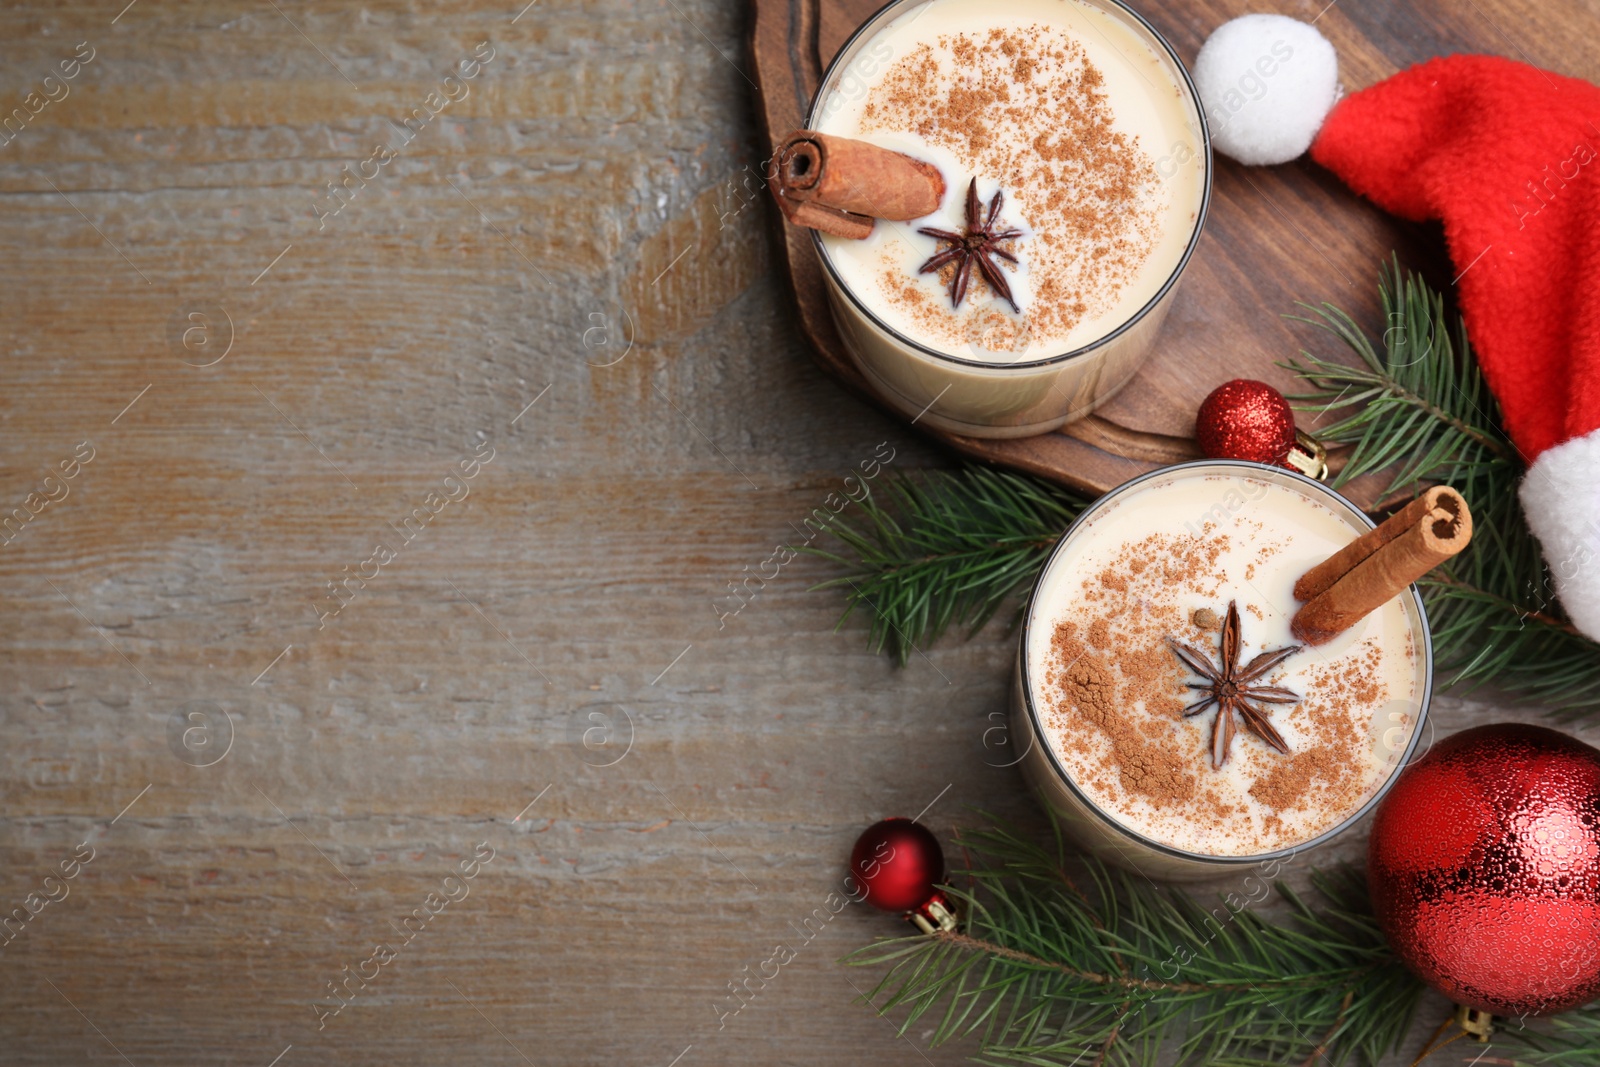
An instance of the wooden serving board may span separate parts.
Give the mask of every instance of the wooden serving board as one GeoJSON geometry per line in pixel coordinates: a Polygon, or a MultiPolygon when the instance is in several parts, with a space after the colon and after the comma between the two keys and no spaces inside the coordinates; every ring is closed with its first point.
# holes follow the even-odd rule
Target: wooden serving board
{"type": "MultiPolygon", "coordinates": [[[[1379,264],[1393,251],[1443,289],[1453,280],[1438,227],[1408,224],[1384,214],[1307,159],[1272,168],[1249,168],[1217,156],[1210,216],[1155,351],[1134,380],[1094,414],[1051,433],[1017,440],[984,440],[917,427],[966,456],[1031,473],[1096,494],[1158,466],[1200,457],[1191,435],[1197,406],[1216,385],[1235,377],[1259,378],[1293,393],[1300,383],[1278,364],[1306,348],[1326,358],[1355,359],[1334,337],[1282,316],[1297,313],[1296,301],[1335,303],[1380,335],[1382,326],[1376,287],[1379,264]]],[[[1338,50],[1346,92],[1370,84],[1411,63],[1453,51],[1505,52],[1497,24],[1529,26],[1527,12],[1509,16],[1514,0],[1481,0],[1482,19],[1465,18],[1434,0],[1403,5],[1347,0],[1316,22],[1338,50]]],[[[878,0],[755,0],[751,47],[760,97],[760,116],[770,143],[800,125],[825,68],[853,30],[881,6],[878,0]]],[[[830,316],[821,268],[807,231],[784,225],[775,207],[769,204],[804,329],[822,366],[852,387],[881,403],[849,359],[830,316]]],[[[1211,29],[1247,10],[1246,0],[1200,0],[1175,4],[1141,3],[1140,9],[1189,64],[1211,29]]],[[[1345,490],[1359,503],[1371,507],[1377,485],[1370,481],[1345,490]]],[[[1577,43],[1563,43],[1556,24],[1548,35],[1550,49],[1565,48],[1578,63],[1577,43]]],[[[1311,20],[1325,4],[1318,0],[1283,12],[1311,20]]],[[[1315,433],[1316,422],[1302,415],[1302,427],[1315,433]]]]}

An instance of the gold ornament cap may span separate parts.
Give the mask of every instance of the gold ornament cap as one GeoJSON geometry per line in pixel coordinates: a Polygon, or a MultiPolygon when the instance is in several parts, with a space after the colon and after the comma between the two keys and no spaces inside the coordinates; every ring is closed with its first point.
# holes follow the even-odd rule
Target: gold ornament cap
{"type": "Polygon", "coordinates": [[[905,918],[925,934],[933,934],[939,932],[954,932],[958,926],[958,916],[954,906],[944,894],[937,893],[919,908],[908,913],[905,918]]]}
{"type": "Polygon", "coordinates": [[[1326,449],[1319,441],[1297,428],[1295,432],[1295,442],[1284,459],[1284,463],[1293,469],[1318,481],[1325,481],[1329,472],[1326,460],[1326,449]]]}

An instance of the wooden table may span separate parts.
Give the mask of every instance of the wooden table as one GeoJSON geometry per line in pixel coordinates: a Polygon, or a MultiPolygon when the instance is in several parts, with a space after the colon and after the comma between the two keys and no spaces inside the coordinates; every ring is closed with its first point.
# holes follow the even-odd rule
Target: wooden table
{"type": "MultiPolygon", "coordinates": [[[[864,650],[863,622],[833,632],[840,600],[807,588],[833,571],[810,558],[792,563],[737,615],[718,620],[727,585],[753,570],[883,441],[898,472],[949,460],[818,372],[801,343],[774,263],[765,205],[743,185],[763,154],[741,56],[748,15],[743,3],[434,5],[112,1],[0,10],[6,109],[37,88],[41,106],[0,150],[1,492],[26,514],[0,552],[5,734],[0,756],[0,910],[25,909],[0,957],[0,1054],[7,1063],[271,1064],[961,1063],[971,1045],[934,1050],[851,1002],[871,979],[834,961],[897,922],[855,907],[840,913],[736,1016],[727,994],[837,888],[853,835],[878,816],[919,813],[939,834],[975,820],[974,804],[1037,827],[1036,806],[981,742],[1004,700],[1012,637],[1000,628],[928,649],[903,672],[864,650]],[[43,480],[63,459],[93,451],[68,482],[43,480]],[[77,54],[64,97],[42,77],[77,54]],[[72,880],[45,877],[92,850],[72,880]]],[[[1580,2],[1424,0],[1434,38],[1391,54],[1346,54],[1355,85],[1452,46],[1491,47],[1571,70],[1596,23],[1580,2]]],[[[1344,0],[1320,21],[1338,39],[1381,34],[1392,9],[1376,0],[1344,0]]],[[[1537,712],[1444,698],[1434,706],[1438,729],[1537,712]]],[[[1194,3],[1153,14],[1192,36],[1243,5],[1194,3]]],[[[1218,234],[1272,217],[1238,188],[1215,205],[1218,234]]],[[[1204,309],[1179,304],[1174,328],[1190,328],[1204,309]]],[[[1274,255],[1305,255],[1288,229],[1274,255]]]]}

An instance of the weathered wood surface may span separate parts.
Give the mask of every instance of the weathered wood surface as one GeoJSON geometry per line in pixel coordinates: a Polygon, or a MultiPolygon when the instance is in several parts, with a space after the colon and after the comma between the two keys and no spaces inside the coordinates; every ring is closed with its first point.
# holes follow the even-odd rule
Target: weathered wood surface
{"type": "MultiPolygon", "coordinates": [[[[762,157],[744,50],[751,14],[739,3],[479,5],[115,2],[0,8],[7,110],[85,40],[95,58],[0,151],[0,491],[9,512],[85,440],[95,455],[0,551],[0,902],[5,912],[63,887],[0,953],[0,1057],[10,1064],[502,1064],[961,1063],[970,1046],[931,1050],[851,1002],[871,979],[834,961],[896,922],[849,907],[805,945],[795,930],[838,885],[851,839],[875,817],[919,812],[943,835],[983,807],[1037,826],[1036,807],[982,739],[1004,702],[1012,640],[1001,628],[929,649],[904,672],[865,652],[860,621],[835,634],[836,597],[807,591],[829,568],[800,559],[719,627],[728,583],[756,570],[843,478],[888,441],[895,471],[947,460],[816,369],[770,252],[766,205],[740,186],[762,157]],[[495,58],[321,230],[311,209],[486,39],[495,58]],[[496,855],[323,1030],[313,1006],[430,898],[483,841],[496,855]],[[326,582],[354,572],[483,443],[494,458],[319,631],[326,582]],[[719,1030],[717,1007],[782,941],[801,950],[759,996],[719,1030]],[[206,347],[169,338],[170,322],[220,306],[206,347]],[[84,841],[95,858],[67,883],[43,881],[84,841]]],[[[1575,71],[1595,17],[1578,4],[1343,2],[1322,16],[1357,84],[1447,48],[1490,46],[1575,71]],[[1381,52],[1360,43],[1423,28],[1381,52]]],[[[1273,331],[1282,301],[1266,280],[1310,257],[1293,229],[1236,175],[1223,188],[1208,255],[1230,234],[1254,250],[1221,291],[1190,287],[1168,334],[1189,352],[1222,352],[1194,334],[1203,297],[1273,331]]],[[[1435,708],[1440,730],[1533,711],[1444,699],[1435,708]]],[[[1154,13],[1188,45],[1227,11],[1197,3],[1154,13]]],[[[1323,215],[1317,235],[1349,224],[1323,215]]]]}

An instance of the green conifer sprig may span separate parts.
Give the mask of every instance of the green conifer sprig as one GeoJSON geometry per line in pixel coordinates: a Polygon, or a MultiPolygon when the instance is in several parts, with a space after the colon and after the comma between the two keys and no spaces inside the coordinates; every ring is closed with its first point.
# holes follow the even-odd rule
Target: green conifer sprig
{"type": "Polygon", "coordinates": [[[1080,860],[1084,886],[1069,872],[1060,837],[1048,851],[997,827],[962,834],[962,844],[983,862],[952,877],[969,916],[962,932],[882,941],[855,951],[846,962],[890,966],[870,996],[884,1013],[904,1013],[901,1032],[932,1023],[934,1045],[959,1037],[978,1037],[982,1062],[1099,1065],[1252,1065],[1373,1063],[1404,1037],[1423,986],[1391,956],[1366,905],[1361,877],[1344,869],[1316,879],[1322,900],[1314,906],[1279,884],[1292,915],[1287,923],[1268,922],[1248,907],[1272,892],[1256,874],[1210,907],[1181,891],[1161,889],[1144,879],[1080,860]]]}
{"type": "MultiPolygon", "coordinates": [[[[1551,1017],[1546,1024],[1523,1024],[1518,1021],[1505,1021],[1495,1043],[1511,1047],[1512,1055],[1501,1057],[1500,1062],[1508,1060],[1517,1067],[1591,1067],[1600,1060],[1600,1009],[1592,1004],[1573,1011],[1551,1017]]],[[[1498,1055],[1498,1050],[1492,1050],[1484,1059],[1484,1065],[1497,1063],[1489,1057],[1498,1055]]]]}
{"type": "Polygon", "coordinates": [[[1392,261],[1381,274],[1380,293],[1386,324],[1381,353],[1347,314],[1332,306],[1305,307],[1312,315],[1299,319],[1333,333],[1361,359],[1354,367],[1307,354],[1285,364],[1308,383],[1308,391],[1294,396],[1306,411],[1352,413],[1318,431],[1324,443],[1353,445],[1348,461],[1334,482],[1336,488],[1361,475],[1384,471],[1388,477],[1386,495],[1417,493],[1429,483],[1447,483],[1460,490],[1474,512],[1474,536],[1469,549],[1419,582],[1430,617],[1437,665],[1446,684],[1470,688],[1486,681],[1574,716],[1600,711],[1600,647],[1570,626],[1556,601],[1548,567],[1522,513],[1517,488],[1525,467],[1501,426],[1498,408],[1474,359],[1459,317],[1451,331],[1443,297],[1392,261]]]}
{"type": "MultiPolygon", "coordinates": [[[[1279,883],[1269,890],[1261,872],[1244,874],[1233,890],[1208,901],[1070,855],[1058,829],[1048,848],[1033,843],[1001,824],[958,834],[968,868],[954,871],[947,891],[961,902],[967,917],[959,932],[879,940],[846,956],[847,964],[888,968],[866,998],[881,1014],[898,1016],[901,1033],[932,1027],[931,1045],[965,1038],[979,1041],[978,1062],[1089,1067],[1275,1067],[1377,1063],[1404,1043],[1424,987],[1391,953],[1372,913],[1364,877],[1348,867],[1313,875],[1314,904],[1279,883]],[[1250,908],[1275,891],[1288,908],[1287,922],[1268,921],[1250,908]]],[[[1508,1067],[1573,1067],[1593,1064],[1600,1044],[1600,1006],[1591,1005],[1546,1021],[1504,1020],[1481,1062],[1508,1067]]]]}
{"type": "MultiPolygon", "coordinates": [[[[1447,482],[1463,493],[1474,512],[1474,538],[1467,551],[1419,583],[1428,610],[1440,682],[1470,688],[1487,682],[1573,717],[1600,714],[1600,646],[1571,627],[1556,601],[1548,567],[1524,520],[1516,490],[1524,465],[1500,425],[1498,410],[1471,355],[1464,329],[1447,311],[1443,298],[1416,275],[1403,274],[1396,260],[1386,266],[1379,281],[1386,328],[1376,344],[1349,315],[1330,305],[1308,307],[1301,320],[1326,330],[1360,357],[1355,367],[1307,353],[1287,364],[1308,386],[1296,398],[1305,410],[1342,416],[1318,432],[1325,442],[1351,448],[1335,486],[1367,473],[1387,476],[1388,495],[1416,493],[1428,483],[1447,482]]],[[[806,550],[841,563],[849,573],[822,584],[846,589],[846,619],[859,606],[870,614],[871,644],[904,665],[912,652],[957,624],[974,631],[1028,591],[1054,542],[1088,503],[1084,497],[1034,477],[968,465],[955,471],[894,476],[853,522],[835,518],[830,528],[843,551],[806,550]]]]}
{"type": "Polygon", "coordinates": [[[1083,496],[1033,477],[969,466],[957,472],[936,471],[887,479],[880,494],[868,497],[861,506],[863,520],[833,519],[827,529],[851,555],[810,548],[801,549],[848,567],[850,574],[821,583],[819,588],[847,587],[847,606],[839,626],[860,606],[870,615],[871,648],[887,652],[903,667],[916,647],[940,637],[953,623],[975,633],[1005,604],[1030,588],[1050,547],[1090,501],[1083,496]]]}

